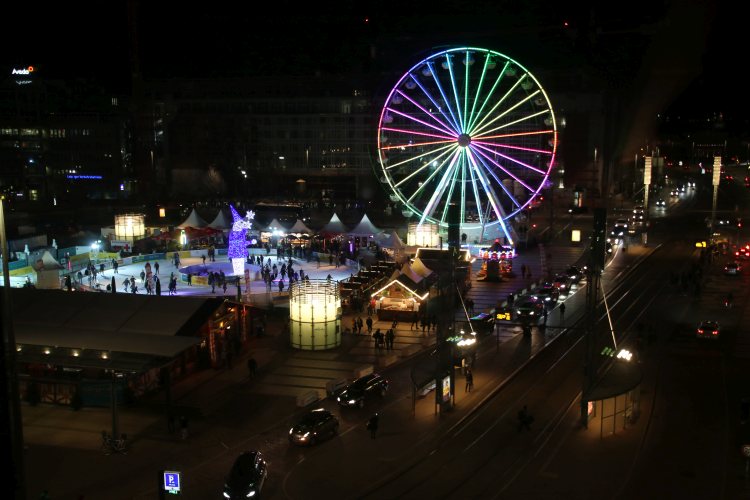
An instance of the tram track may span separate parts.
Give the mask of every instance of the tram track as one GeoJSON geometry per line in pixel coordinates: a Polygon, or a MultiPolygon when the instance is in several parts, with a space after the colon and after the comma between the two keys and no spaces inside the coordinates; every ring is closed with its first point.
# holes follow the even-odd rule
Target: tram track
{"type": "MultiPolygon", "coordinates": [[[[436,461],[444,450],[454,447],[452,441],[458,441],[459,435],[468,433],[464,438],[473,439],[467,447],[464,442],[458,455],[449,455],[437,464],[436,471],[455,470],[454,463],[473,451],[473,447],[500,432],[500,422],[508,420],[510,410],[501,411],[498,416],[496,406],[501,396],[510,396],[511,403],[504,402],[506,408],[515,408],[532,393],[540,390],[546,380],[557,375],[556,368],[566,368],[572,375],[580,377],[580,372],[570,368],[581,366],[577,362],[582,354],[584,316],[518,368],[489,395],[481,404],[445,433],[446,439],[440,442],[424,456],[419,457],[366,492],[363,496],[373,495],[382,490],[384,486],[397,483],[406,485],[395,494],[389,491],[389,496],[404,497],[412,496],[424,483],[405,480],[410,474],[419,475],[416,470],[424,460],[436,461]],[[475,437],[467,430],[471,427],[482,426],[486,423],[486,429],[475,437]],[[522,382],[525,387],[520,390],[516,386],[522,382]]],[[[660,260],[664,248],[658,247],[640,261],[632,264],[607,291],[616,330],[624,332],[618,339],[619,343],[627,341],[630,332],[640,316],[665,289],[667,281],[653,278],[665,272],[660,260]],[[637,296],[632,290],[638,290],[637,296]]],[[[549,418],[545,430],[539,434],[541,441],[535,441],[530,454],[519,455],[511,464],[504,463],[503,491],[514,481],[530,461],[545,448],[570,408],[580,397],[580,389],[571,393],[557,405],[558,410],[549,418]]],[[[457,482],[453,476],[449,489],[442,488],[438,496],[444,498],[467,494],[467,486],[485,482],[481,479],[489,475],[492,479],[486,487],[477,489],[477,493],[492,495],[498,491],[497,477],[487,473],[489,469],[497,466],[505,447],[499,445],[492,454],[484,455],[480,464],[464,474],[457,482]]],[[[606,319],[606,313],[597,307],[597,324],[606,319]]],[[[611,335],[601,335],[602,344],[611,344],[611,335]]]]}

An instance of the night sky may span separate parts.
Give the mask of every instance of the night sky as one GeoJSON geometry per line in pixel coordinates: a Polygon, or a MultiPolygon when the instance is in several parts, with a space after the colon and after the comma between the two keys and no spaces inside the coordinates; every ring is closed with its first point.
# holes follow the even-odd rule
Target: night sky
{"type": "Polygon", "coordinates": [[[473,1],[420,1],[410,2],[317,2],[301,9],[298,2],[271,2],[238,7],[239,3],[217,2],[196,4],[180,2],[100,2],[36,4],[21,1],[4,7],[0,62],[6,68],[35,64],[40,74],[52,78],[93,77],[114,91],[128,92],[130,74],[128,11],[135,12],[141,70],[145,77],[194,76],[289,75],[357,72],[376,75],[391,71],[403,71],[434,47],[461,43],[476,44],[514,56],[531,68],[561,64],[584,64],[594,69],[606,85],[630,85],[635,78],[651,78],[656,71],[668,89],[657,99],[661,108],[676,100],[683,105],[749,109],[744,94],[747,44],[747,18],[728,2],[639,0],[625,4],[609,2],[473,1]]]}

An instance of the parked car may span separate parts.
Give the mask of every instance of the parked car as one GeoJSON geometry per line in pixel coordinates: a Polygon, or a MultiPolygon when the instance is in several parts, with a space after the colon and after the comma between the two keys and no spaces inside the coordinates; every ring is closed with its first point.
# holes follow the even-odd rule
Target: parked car
{"type": "Polygon", "coordinates": [[[718,321],[708,320],[701,322],[698,326],[696,333],[696,337],[701,338],[718,339],[720,335],[721,331],[721,327],[718,321]]]}
{"type": "Polygon", "coordinates": [[[545,282],[532,294],[536,297],[543,301],[546,306],[551,307],[558,301],[560,293],[558,289],[554,284],[549,282],[545,282]]]}
{"type": "Polygon", "coordinates": [[[268,473],[266,462],[262,455],[259,451],[245,451],[236,459],[225,481],[223,496],[228,499],[237,499],[258,498],[261,493],[268,473]]]}
{"type": "Polygon", "coordinates": [[[523,296],[514,302],[514,311],[518,320],[535,320],[539,318],[543,315],[544,306],[543,301],[534,296],[523,296]]]}
{"type": "Polygon", "coordinates": [[[578,284],[581,280],[585,278],[584,270],[576,266],[570,266],[566,269],[565,273],[568,277],[570,279],[571,283],[578,284]]]}
{"type": "Polygon", "coordinates": [[[726,264],[724,268],[724,274],[727,275],[731,275],[736,276],[740,274],[742,268],[739,262],[734,261],[726,264]]]}
{"type": "Polygon", "coordinates": [[[365,400],[376,395],[382,397],[386,395],[388,389],[389,383],[387,379],[376,373],[373,373],[359,378],[348,385],[338,394],[336,399],[339,405],[346,407],[351,407],[356,406],[362,408],[365,404],[365,400]]]}
{"type": "Polygon", "coordinates": [[[554,276],[552,283],[555,287],[557,287],[559,291],[566,294],[570,291],[572,284],[572,280],[567,274],[563,273],[559,273],[554,276]]]}
{"type": "Polygon", "coordinates": [[[339,421],[332,413],[322,408],[318,408],[310,411],[302,416],[298,422],[292,426],[289,432],[289,439],[292,444],[303,445],[313,445],[323,438],[335,436],[338,432],[339,426],[339,421]]]}

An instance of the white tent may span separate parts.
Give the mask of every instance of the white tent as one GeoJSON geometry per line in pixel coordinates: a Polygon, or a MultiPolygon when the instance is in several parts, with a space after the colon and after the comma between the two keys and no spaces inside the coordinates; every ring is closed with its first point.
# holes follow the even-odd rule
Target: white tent
{"type": "Polygon", "coordinates": [[[197,228],[202,228],[207,226],[206,221],[201,218],[197,213],[195,209],[193,209],[190,214],[184,222],[177,226],[178,228],[183,229],[188,227],[197,228]]]}
{"type": "Polygon", "coordinates": [[[400,273],[408,278],[416,284],[417,284],[425,278],[416,272],[410,267],[408,263],[404,263],[400,271],[400,273]]]}
{"type": "Polygon", "coordinates": [[[49,251],[45,251],[43,255],[37,261],[37,262],[41,261],[42,265],[42,268],[47,269],[63,269],[63,266],[53,257],[49,251]]]}
{"type": "Polygon", "coordinates": [[[354,228],[348,232],[349,235],[358,236],[373,236],[381,232],[370,220],[366,214],[365,214],[355,228],[354,228]]]}
{"type": "MultiPolygon", "coordinates": [[[[392,232],[385,237],[380,236],[377,242],[380,246],[384,248],[397,249],[402,249],[405,245],[395,231],[390,231],[392,232]]],[[[384,232],[380,235],[385,234],[384,232]]]]}
{"type": "Polygon", "coordinates": [[[279,220],[275,218],[266,226],[265,231],[271,232],[274,231],[280,231],[286,233],[287,231],[284,225],[283,225],[278,221],[279,220]]]}
{"type": "Polygon", "coordinates": [[[294,225],[290,228],[288,232],[292,233],[314,234],[314,231],[309,228],[301,219],[297,219],[294,225]]]}
{"type": "Polygon", "coordinates": [[[232,229],[232,221],[230,217],[228,217],[224,211],[220,209],[218,213],[212,222],[207,226],[216,229],[232,229]]]}
{"type": "Polygon", "coordinates": [[[321,232],[336,233],[346,233],[346,227],[345,227],[336,213],[334,213],[330,220],[321,230],[321,232]]]}

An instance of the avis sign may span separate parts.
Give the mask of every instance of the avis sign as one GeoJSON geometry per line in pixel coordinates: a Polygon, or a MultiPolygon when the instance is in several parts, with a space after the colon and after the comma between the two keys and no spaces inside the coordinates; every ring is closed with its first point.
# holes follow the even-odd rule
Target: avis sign
{"type": "Polygon", "coordinates": [[[33,66],[29,66],[26,68],[13,68],[11,72],[12,75],[29,75],[34,72],[34,68],[33,66]]]}

